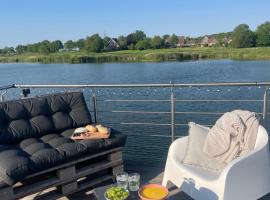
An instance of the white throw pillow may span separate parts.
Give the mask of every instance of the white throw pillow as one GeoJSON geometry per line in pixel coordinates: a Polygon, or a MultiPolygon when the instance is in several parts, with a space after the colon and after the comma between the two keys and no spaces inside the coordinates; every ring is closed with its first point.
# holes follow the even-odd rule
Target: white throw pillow
{"type": "Polygon", "coordinates": [[[220,171],[225,167],[225,163],[219,161],[203,152],[203,148],[205,139],[209,131],[209,128],[190,122],[189,125],[189,134],[187,147],[185,156],[182,162],[186,165],[190,165],[199,167],[207,170],[214,171],[220,171]]]}

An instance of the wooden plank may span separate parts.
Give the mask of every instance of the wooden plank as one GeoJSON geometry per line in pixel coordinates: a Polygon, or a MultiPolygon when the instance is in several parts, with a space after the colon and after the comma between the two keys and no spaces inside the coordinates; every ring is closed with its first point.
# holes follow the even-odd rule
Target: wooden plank
{"type": "Polygon", "coordinates": [[[57,170],[57,177],[64,180],[65,179],[69,178],[73,178],[75,176],[76,172],[75,166],[73,164],[72,166],[65,168],[57,170]]]}
{"type": "Polygon", "coordinates": [[[122,160],[122,151],[119,151],[112,153],[108,155],[108,160],[112,161],[117,160],[122,160]]]}
{"type": "Polygon", "coordinates": [[[114,162],[104,161],[100,163],[94,164],[90,166],[87,168],[85,167],[77,172],[77,175],[81,177],[84,176],[96,173],[97,172],[101,171],[105,169],[117,166],[122,164],[122,162],[123,161],[119,160],[114,162]]]}
{"type": "Polygon", "coordinates": [[[6,200],[10,200],[15,199],[14,191],[12,186],[9,186],[5,188],[1,188],[0,191],[0,199],[3,200],[1,199],[6,200]]]}
{"type": "Polygon", "coordinates": [[[18,188],[14,188],[14,193],[18,198],[21,197],[32,194],[41,190],[49,188],[57,185],[60,184],[61,179],[54,177],[44,180],[35,182],[34,184],[24,185],[18,188]]]}
{"type": "MultiPolygon", "coordinates": [[[[78,192],[82,190],[84,190],[88,188],[92,189],[93,187],[106,181],[108,181],[112,180],[112,176],[110,175],[103,175],[105,176],[101,176],[101,177],[86,181],[85,181],[82,183],[78,182],[78,186],[76,190],[72,192],[66,191],[66,192],[65,196],[69,195],[73,193],[78,192]]],[[[37,200],[48,200],[57,199],[63,197],[63,193],[62,195],[59,191],[55,190],[54,190],[47,193],[42,194],[35,198],[37,200]]]]}
{"type": "Polygon", "coordinates": [[[77,191],[78,187],[77,181],[72,181],[74,182],[70,182],[66,184],[60,185],[60,189],[62,194],[66,195],[71,193],[75,193],[73,192],[77,191]]]}
{"type": "Polygon", "coordinates": [[[75,168],[67,168],[61,172],[60,171],[61,175],[57,174],[62,177],[61,178],[55,177],[37,182],[33,184],[28,185],[24,185],[18,188],[15,188],[15,194],[17,198],[32,194],[33,193],[52,187],[62,185],[66,183],[71,181],[76,180],[84,176],[90,175],[106,169],[112,168],[122,164],[122,160],[117,160],[119,161],[112,162],[108,161],[104,161],[92,164],[83,168],[84,170],[79,171],[69,177],[65,177],[65,174],[69,172],[69,171],[74,172],[75,168]]]}
{"type": "Polygon", "coordinates": [[[102,183],[106,181],[113,180],[113,177],[110,175],[105,175],[103,176],[102,176],[98,178],[88,181],[85,181],[82,183],[79,182],[78,184],[78,188],[79,190],[83,190],[87,188],[90,188],[94,186],[102,183]]]}
{"type": "Polygon", "coordinates": [[[106,151],[91,155],[86,155],[81,158],[80,158],[76,160],[71,161],[67,163],[56,166],[39,172],[26,176],[25,179],[31,178],[40,175],[57,170],[59,169],[68,167],[77,163],[81,162],[95,158],[108,154],[112,153],[116,151],[122,151],[123,147],[116,147],[118,148],[111,149],[106,151]]]}
{"type": "MultiPolygon", "coordinates": [[[[114,149],[97,154],[85,157],[50,169],[28,176],[28,179],[24,180],[22,185],[18,186],[15,185],[14,188],[4,185],[0,190],[0,194],[4,198],[0,198],[1,199],[13,198],[18,198],[26,196],[48,188],[55,187],[61,185],[61,190],[64,194],[69,193],[68,190],[72,193],[76,190],[77,186],[77,179],[86,176],[108,169],[112,168],[112,174],[110,175],[111,179],[115,173],[123,169],[122,152],[122,148],[116,148],[114,149]],[[76,169],[76,165],[82,162],[93,159],[100,156],[105,156],[104,161],[100,161],[92,164],[92,163],[83,167],[76,169]],[[34,182],[27,183],[27,180],[34,179],[38,179],[47,175],[49,173],[53,173],[55,170],[55,176],[52,175],[48,178],[34,182]]],[[[96,183],[99,180],[95,179],[96,183]]],[[[103,181],[100,178],[99,181],[103,181]]]]}

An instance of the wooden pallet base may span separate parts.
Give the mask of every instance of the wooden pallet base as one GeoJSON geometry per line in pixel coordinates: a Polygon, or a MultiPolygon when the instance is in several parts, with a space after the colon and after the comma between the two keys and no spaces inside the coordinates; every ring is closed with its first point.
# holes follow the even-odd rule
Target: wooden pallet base
{"type": "Polygon", "coordinates": [[[45,190],[49,192],[43,193],[35,197],[35,199],[55,199],[62,196],[65,196],[96,185],[106,181],[112,181],[114,178],[116,173],[123,171],[122,148],[116,148],[104,152],[89,156],[52,168],[32,175],[27,177],[22,181],[12,186],[7,186],[9,185],[0,182],[0,199],[11,200],[16,199],[45,190]]]}

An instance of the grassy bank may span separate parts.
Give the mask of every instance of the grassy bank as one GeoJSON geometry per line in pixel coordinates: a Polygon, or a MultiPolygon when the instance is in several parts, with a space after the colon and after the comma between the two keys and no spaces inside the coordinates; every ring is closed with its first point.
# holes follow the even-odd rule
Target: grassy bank
{"type": "Polygon", "coordinates": [[[168,49],[146,50],[141,51],[137,50],[116,51],[112,52],[97,53],[75,52],[64,52],[51,54],[47,55],[35,54],[27,54],[8,56],[0,56],[0,63],[29,62],[52,63],[90,63],[113,62],[153,62],[176,61],[194,60],[205,59],[224,59],[247,60],[270,60],[270,48],[245,48],[241,49],[223,48],[180,48],[168,49]]]}

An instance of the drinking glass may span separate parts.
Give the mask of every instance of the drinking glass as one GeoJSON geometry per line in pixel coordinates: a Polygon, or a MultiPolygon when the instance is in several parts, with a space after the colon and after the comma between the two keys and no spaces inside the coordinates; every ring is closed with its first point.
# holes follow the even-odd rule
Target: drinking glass
{"type": "Polygon", "coordinates": [[[127,189],[128,187],[128,173],[124,172],[120,172],[122,173],[117,173],[116,176],[117,186],[118,186],[122,188],[127,189]]]}
{"type": "Polygon", "coordinates": [[[140,186],[140,174],[136,173],[131,173],[131,175],[130,173],[128,177],[129,189],[131,191],[138,191],[140,186]]]}

